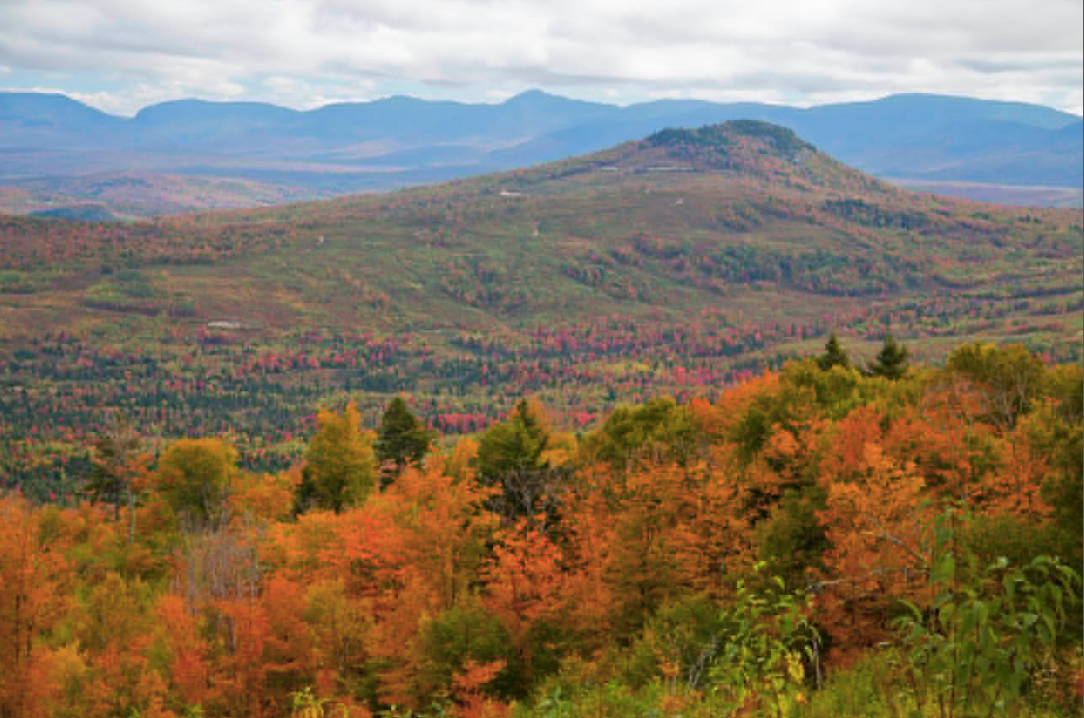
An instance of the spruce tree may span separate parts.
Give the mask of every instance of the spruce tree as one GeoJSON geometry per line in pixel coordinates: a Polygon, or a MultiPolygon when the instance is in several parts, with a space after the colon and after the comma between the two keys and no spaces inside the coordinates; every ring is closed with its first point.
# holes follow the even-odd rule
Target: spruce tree
{"type": "Polygon", "coordinates": [[[888,334],[885,338],[882,348],[869,368],[869,373],[874,376],[883,377],[892,380],[896,380],[904,376],[906,372],[909,353],[908,349],[897,343],[892,335],[888,334]]]}
{"type": "Polygon", "coordinates": [[[394,463],[394,476],[398,476],[408,463],[419,464],[428,452],[432,441],[435,437],[409,409],[402,397],[396,397],[387,406],[377,431],[377,440],[374,447],[379,464],[394,463]]]}
{"type": "Polygon", "coordinates": [[[138,452],[142,443],[141,438],[129,422],[125,414],[119,411],[115,411],[110,414],[104,431],[94,442],[94,468],[85,490],[90,496],[92,501],[110,504],[114,507],[114,519],[119,520],[120,510],[131,490],[130,481],[130,462],[138,452]]]}
{"type": "Polygon", "coordinates": [[[826,371],[835,366],[850,367],[850,359],[842,347],[835,332],[832,332],[828,341],[825,346],[825,354],[821,355],[817,360],[819,368],[826,371]]]}

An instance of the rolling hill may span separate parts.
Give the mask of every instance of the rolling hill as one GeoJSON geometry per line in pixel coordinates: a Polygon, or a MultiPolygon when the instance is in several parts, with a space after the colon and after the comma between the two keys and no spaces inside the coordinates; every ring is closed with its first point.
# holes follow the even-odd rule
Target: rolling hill
{"type": "MultiPolygon", "coordinates": [[[[282,188],[295,197],[394,189],[525,166],[593,152],[670,127],[692,127],[738,119],[762,120],[789,127],[820,149],[864,171],[896,180],[1068,188],[1078,193],[1083,183],[1080,118],[1041,106],[932,95],[894,95],[876,101],[798,108],[764,104],[666,100],[621,107],[573,100],[532,90],[495,105],[427,101],[405,96],[362,103],[341,103],[303,112],[263,103],[184,100],[153,105],[128,119],[107,115],[61,95],[0,93],[0,183],[16,188],[53,183],[56,192],[74,176],[87,174],[117,178],[150,173],[197,177],[192,182],[206,184],[206,177],[238,178],[282,188]]],[[[173,211],[176,204],[195,211],[202,205],[183,202],[188,190],[181,187],[172,205],[149,192],[142,214],[173,211]]],[[[1036,194],[1024,192],[1019,201],[1034,201],[1036,194]]]]}
{"type": "Polygon", "coordinates": [[[298,423],[321,404],[356,399],[370,422],[395,392],[409,391],[419,412],[444,433],[478,430],[525,393],[539,395],[567,427],[587,427],[617,402],[637,402],[661,392],[679,396],[717,392],[731,382],[820,349],[829,330],[837,330],[857,359],[869,358],[889,330],[921,359],[936,360],[961,341],[1021,342],[1057,361],[1080,361],[1084,219],[1080,210],[1024,209],[912,193],[849,168],[785,128],[758,121],[734,121],[693,130],[666,130],[591,155],[419,189],[252,210],[235,210],[128,223],[96,223],[10,216],[0,220],[0,412],[8,424],[0,436],[13,457],[44,436],[93,429],[110,406],[123,406],[139,424],[162,436],[234,432],[253,466],[290,453],[298,423]],[[41,416],[60,417],[46,427],[41,416]]]}

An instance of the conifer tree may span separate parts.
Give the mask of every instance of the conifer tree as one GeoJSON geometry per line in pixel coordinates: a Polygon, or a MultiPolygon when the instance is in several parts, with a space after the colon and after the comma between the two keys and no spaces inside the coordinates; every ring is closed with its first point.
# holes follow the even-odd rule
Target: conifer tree
{"type": "Polygon", "coordinates": [[[883,377],[892,380],[900,379],[906,374],[909,355],[909,349],[897,343],[892,334],[888,334],[885,338],[882,348],[869,368],[869,373],[874,376],[883,377]]]}
{"type": "Polygon", "coordinates": [[[475,463],[481,478],[487,483],[511,472],[544,468],[546,462],[541,458],[549,442],[549,430],[541,413],[541,407],[533,405],[524,399],[517,404],[509,422],[494,425],[488,428],[481,438],[475,463]]]}
{"type": "Polygon", "coordinates": [[[127,503],[130,511],[135,500],[131,484],[133,475],[132,464],[138,454],[142,441],[139,435],[122,412],[116,411],[110,414],[104,432],[94,443],[94,467],[89,481],[85,489],[93,501],[111,504],[114,509],[114,520],[119,520],[121,506],[127,503]]]}
{"type": "Polygon", "coordinates": [[[850,367],[850,359],[842,347],[834,330],[830,335],[829,339],[825,346],[825,353],[818,358],[818,365],[821,369],[826,371],[835,366],[850,367]]]}
{"type": "Polygon", "coordinates": [[[432,441],[435,437],[409,409],[402,397],[396,397],[387,406],[377,431],[377,440],[374,446],[376,457],[380,464],[394,463],[393,477],[397,477],[408,463],[419,464],[428,452],[432,441]]]}
{"type": "Polygon", "coordinates": [[[567,472],[560,468],[553,468],[545,454],[550,445],[551,434],[541,406],[534,401],[520,400],[507,422],[490,426],[481,437],[476,455],[472,461],[478,481],[483,485],[500,489],[498,494],[487,501],[487,508],[500,516],[506,526],[525,518],[529,519],[544,511],[552,519],[556,508],[550,499],[553,494],[553,487],[564,479],[567,472]]]}

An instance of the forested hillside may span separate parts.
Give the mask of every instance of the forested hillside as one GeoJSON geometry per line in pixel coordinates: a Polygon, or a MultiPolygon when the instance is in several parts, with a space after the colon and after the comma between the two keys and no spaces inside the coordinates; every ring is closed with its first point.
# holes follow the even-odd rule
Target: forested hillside
{"type": "Polygon", "coordinates": [[[619,403],[639,404],[664,393],[685,404],[695,394],[714,398],[727,387],[820,349],[831,330],[840,333],[858,360],[869,361],[889,332],[925,361],[941,362],[959,342],[1020,343],[1054,363],[1081,362],[1084,218],[1079,210],[1027,209],[944,199],[900,190],[838,163],[786,129],[760,122],[735,122],[693,130],[668,130],[587,157],[396,194],[124,224],[0,217],[0,479],[38,499],[73,492],[90,470],[86,446],[113,408],[122,408],[155,444],[187,436],[229,435],[249,471],[278,471],[298,461],[320,407],[355,400],[369,428],[392,397],[402,391],[426,426],[447,435],[471,434],[505,418],[522,396],[536,395],[550,407],[561,430],[590,431],[619,403]]]}
{"type": "Polygon", "coordinates": [[[695,393],[680,404],[665,396],[607,413],[595,429],[578,435],[556,428],[546,404],[528,398],[472,438],[437,437],[400,397],[388,403],[374,432],[364,431],[353,403],[321,410],[298,464],[279,472],[245,471],[229,434],[153,441],[148,425],[113,411],[95,436],[90,483],[44,504],[11,490],[0,496],[0,718],[235,718],[339,716],[588,717],[854,716],[1079,715],[1081,704],[1082,367],[1052,366],[1020,346],[958,345],[941,368],[910,364],[907,346],[888,339],[862,368],[833,334],[819,355],[749,379],[709,400],[695,393]]]}

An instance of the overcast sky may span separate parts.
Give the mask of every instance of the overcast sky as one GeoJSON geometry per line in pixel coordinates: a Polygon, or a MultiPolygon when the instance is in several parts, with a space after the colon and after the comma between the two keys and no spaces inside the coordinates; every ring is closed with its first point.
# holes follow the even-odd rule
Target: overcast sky
{"type": "Polygon", "coordinates": [[[268,101],[297,108],[401,94],[430,98],[496,102],[530,88],[617,104],[667,97],[762,101],[804,105],[873,98],[896,92],[931,92],[1040,103],[1081,114],[1084,75],[1083,0],[0,0],[0,89],[61,91],[109,112],[129,115],[147,104],[184,97],[268,101]]]}

